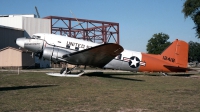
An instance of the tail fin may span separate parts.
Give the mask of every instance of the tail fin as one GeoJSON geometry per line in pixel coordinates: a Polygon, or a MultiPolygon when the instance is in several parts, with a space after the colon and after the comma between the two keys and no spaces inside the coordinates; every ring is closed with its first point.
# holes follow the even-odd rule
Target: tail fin
{"type": "Polygon", "coordinates": [[[164,50],[161,54],[162,55],[164,60],[167,60],[174,63],[175,65],[176,63],[176,66],[180,67],[187,68],[188,60],[188,44],[184,41],[176,39],[168,48],[164,50]]]}

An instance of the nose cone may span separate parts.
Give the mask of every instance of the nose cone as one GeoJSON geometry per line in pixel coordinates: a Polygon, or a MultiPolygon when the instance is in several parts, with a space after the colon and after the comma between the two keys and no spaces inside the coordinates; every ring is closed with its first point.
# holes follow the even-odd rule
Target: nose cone
{"type": "Polygon", "coordinates": [[[16,40],[16,44],[21,47],[24,48],[25,38],[17,38],[16,40]]]}

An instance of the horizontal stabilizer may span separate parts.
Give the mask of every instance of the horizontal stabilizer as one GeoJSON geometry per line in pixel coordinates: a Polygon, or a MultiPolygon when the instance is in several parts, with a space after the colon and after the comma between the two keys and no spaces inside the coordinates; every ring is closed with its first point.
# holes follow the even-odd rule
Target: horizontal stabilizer
{"type": "Polygon", "coordinates": [[[175,66],[165,65],[163,66],[170,70],[176,72],[181,72],[192,71],[194,69],[180,67],[179,66],[175,66]]]}
{"type": "Polygon", "coordinates": [[[63,58],[67,60],[68,63],[79,65],[88,65],[98,67],[103,67],[113,59],[117,56],[124,50],[123,47],[117,44],[111,43],[106,43],[108,44],[104,44],[87,49],[79,51],[69,54],[63,55],[63,58]]]}

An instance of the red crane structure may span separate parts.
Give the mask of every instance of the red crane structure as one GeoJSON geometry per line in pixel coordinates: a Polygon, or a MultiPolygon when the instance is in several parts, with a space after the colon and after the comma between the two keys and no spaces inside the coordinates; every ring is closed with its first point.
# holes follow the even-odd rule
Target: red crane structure
{"type": "Polygon", "coordinates": [[[67,36],[79,39],[81,39],[94,42],[97,43],[115,43],[119,44],[119,23],[111,22],[100,21],[94,20],[83,19],[75,18],[64,17],[52,16],[46,16],[48,17],[44,17],[44,19],[50,19],[51,21],[51,33],[54,34],[67,35],[67,36]]]}

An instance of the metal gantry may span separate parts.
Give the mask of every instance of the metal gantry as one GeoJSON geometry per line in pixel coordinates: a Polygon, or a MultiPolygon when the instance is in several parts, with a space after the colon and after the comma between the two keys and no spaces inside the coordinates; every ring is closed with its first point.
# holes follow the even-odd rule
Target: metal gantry
{"type": "Polygon", "coordinates": [[[82,19],[76,18],[63,17],[53,16],[46,16],[48,17],[44,17],[44,19],[50,19],[51,21],[51,33],[54,34],[67,35],[67,36],[79,39],[81,39],[94,42],[97,43],[115,43],[119,44],[119,23],[109,22],[93,20],[82,19]]]}

